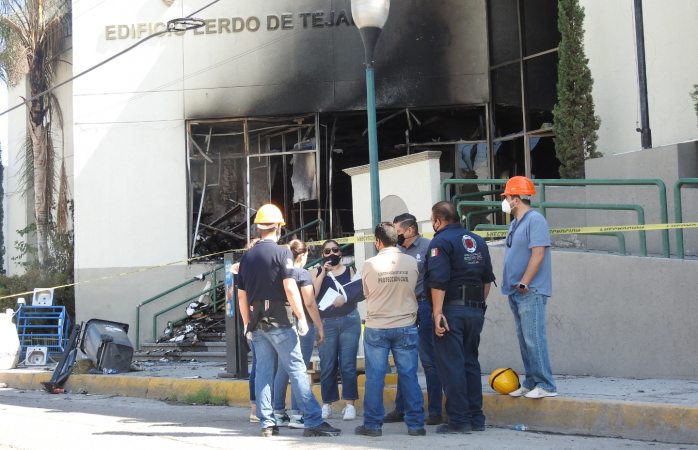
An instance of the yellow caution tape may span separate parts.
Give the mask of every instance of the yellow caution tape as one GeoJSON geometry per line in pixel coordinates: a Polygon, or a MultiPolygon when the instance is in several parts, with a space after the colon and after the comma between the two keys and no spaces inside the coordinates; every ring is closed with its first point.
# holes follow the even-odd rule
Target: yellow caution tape
{"type": "MultiPolygon", "coordinates": [[[[690,223],[678,223],[656,224],[634,225],[603,226],[589,227],[578,227],[556,228],[550,229],[550,234],[556,235],[565,234],[590,234],[616,232],[645,231],[651,231],[675,229],[698,228],[698,222],[690,223]]],[[[506,237],[507,230],[492,230],[490,231],[475,231],[475,233],[485,238],[497,238],[506,237]]]]}
{"type": "MultiPolygon", "coordinates": [[[[698,228],[698,222],[689,222],[685,223],[650,224],[640,225],[623,225],[588,227],[553,228],[549,230],[552,235],[569,234],[590,234],[616,232],[649,231],[698,228]]],[[[54,289],[64,288],[126,276],[168,266],[189,263],[201,259],[232,252],[241,252],[245,249],[231,249],[184,260],[146,267],[116,274],[59,286],[54,286],[54,289]]],[[[371,234],[331,239],[340,245],[362,243],[372,243],[376,238],[371,234]]],[[[505,238],[508,230],[492,230],[490,231],[474,231],[474,233],[484,238],[505,238]]],[[[0,296],[0,300],[33,294],[33,290],[4,296],[0,296]]],[[[308,241],[306,246],[319,246],[326,241],[308,241]]],[[[434,232],[426,232],[421,234],[429,238],[433,237],[434,232]]]]}
{"type": "MultiPolygon", "coordinates": [[[[689,223],[646,224],[644,225],[624,225],[584,227],[553,228],[549,230],[550,234],[556,235],[565,234],[588,234],[618,232],[643,231],[651,231],[675,229],[698,228],[698,222],[691,222],[689,223]]],[[[374,235],[363,235],[334,239],[339,245],[348,244],[374,242],[374,235]]],[[[483,230],[474,231],[472,232],[484,238],[499,238],[506,237],[507,230],[491,230],[487,231],[483,230]]],[[[305,244],[311,246],[321,245],[324,241],[312,241],[305,244]]],[[[429,238],[433,237],[434,232],[426,232],[421,235],[429,238]]]]}

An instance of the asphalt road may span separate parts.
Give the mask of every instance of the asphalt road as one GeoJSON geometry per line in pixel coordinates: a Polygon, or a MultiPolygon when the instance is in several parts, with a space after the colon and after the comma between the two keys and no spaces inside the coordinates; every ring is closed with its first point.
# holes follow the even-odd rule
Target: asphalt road
{"type": "Polygon", "coordinates": [[[247,421],[249,410],[241,408],[174,404],[145,399],[99,395],[69,394],[50,395],[39,391],[22,391],[11,389],[0,389],[0,447],[17,450],[110,449],[126,450],[147,449],[155,450],[253,448],[342,449],[422,449],[426,447],[488,449],[647,449],[657,450],[674,449],[698,450],[698,445],[678,445],[616,439],[534,433],[487,427],[487,431],[468,435],[436,435],[430,426],[426,437],[408,437],[403,424],[386,424],[382,438],[370,438],[353,435],[353,429],[362,421],[331,421],[334,425],[343,429],[343,435],[336,438],[303,438],[302,431],[282,429],[280,437],[260,438],[258,424],[252,424],[247,421]]]}

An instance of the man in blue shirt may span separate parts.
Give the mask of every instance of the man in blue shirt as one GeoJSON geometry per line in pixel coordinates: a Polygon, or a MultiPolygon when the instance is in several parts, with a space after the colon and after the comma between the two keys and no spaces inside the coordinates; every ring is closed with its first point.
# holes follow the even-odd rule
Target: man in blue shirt
{"type": "MultiPolygon", "coordinates": [[[[426,257],[430,240],[423,237],[419,234],[416,217],[408,213],[404,213],[395,217],[393,221],[398,235],[398,247],[402,252],[415,258],[418,264],[419,274],[415,290],[418,306],[417,322],[419,338],[419,355],[426,379],[428,398],[428,416],[425,422],[426,425],[437,425],[442,423],[442,386],[436,365],[434,351],[434,334],[431,303],[426,300],[424,289],[424,278],[426,257]]],[[[394,410],[387,414],[384,419],[384,423],[399,422],[404,421],[404,406],[402,390],[398,384],[394,410]]]]}
{"type": "Polygon", "coordinates": [[[449,423],[437,426],[436,433],[466,433],[485,430],[485,417],[482,410],[482,390],[478,348],[486,309],[485,301],[489,293],[491,283],[495,280],[488,248],[484,239],[461,226],[454,204],[443,201],[432,206],[432,224],[435,234],[429,245],[425,267],[425,290],[432,303],[435,335],[434,344],[437,366],[446,395],[446,411],[449,423]]]}
{"type": "Polygon", "coordinates": [[[546,303],[552,292],[551,245],[547,221],[541,214],[531,208],[529,198],[536,194],[535,186],[530,179],[520,176],[510,178],[505,187],[502,210],[513,215],[514,219],[510,225],[506,239],[503,278],[501,289],[502,294],[508,296],[510,307],[514,316],[517,334],[526,377],[521,387],[508,395],[536,399],[557,396],[557,389],[553,377],[548,353],[545,323],[546,319],[546,303]]]}

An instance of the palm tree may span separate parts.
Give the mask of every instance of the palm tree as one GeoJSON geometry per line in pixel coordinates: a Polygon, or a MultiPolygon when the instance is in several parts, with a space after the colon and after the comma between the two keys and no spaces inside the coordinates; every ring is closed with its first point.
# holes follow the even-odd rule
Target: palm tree
{"type": "MultiPolygon", "coordinates": [[[[16,86],[22,79],[26,79],[29,92],[27,104],[27,129],[28,141],[25,165],[25,186],[28,193],[33,187],[36,224],[38,264],[44,266],[49,256],[49,234],[52,221],[51,209],[56,191],[56,157],[52,132],[52,123],[63,129],[60,106],[53,92],[36,98],[52,86],[70,22],[71,0],[0,0],[0,77],[10,86],[16,86]]],[[[58,203],[59,229],[65,227],[64,207],[65,195],[60,195],[58,203]]],[[[65,171],[61,170],[58,190],[65,193],[65,171]]]]}

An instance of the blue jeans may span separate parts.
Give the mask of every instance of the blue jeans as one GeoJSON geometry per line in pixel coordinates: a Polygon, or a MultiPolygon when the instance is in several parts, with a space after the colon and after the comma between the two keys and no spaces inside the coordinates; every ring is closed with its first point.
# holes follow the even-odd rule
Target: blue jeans
{"type": "MultiPolygon", "coordinates": [[[[428,412],[429,416],[438,416],[442,415],[442,387],[435,361],[434,348],[434,334],[431,301],[418,301],[418,315],[417,322],[419,338],[419,356],[425,375],[427,387],[428,399],[428,412]]],[[[395,411],[404,412],[404,405],[400,380],[398,380],[398,387],[395,402],[395,411]]]]}
{"type": "Polygon", "coordinates": [[[446,395],[446,402],[445,406],[449,425],[458,427],[485,426],[485,417],[481,407],[483,402],[480,365],[478,361],[480,336],[484,323],[484,310],[458,305],[446,305],[442,308],[450,329],[442,337],[434,337],[436,360],[446,395]]]}
{"type": "Polygon", "coordinates": [[[513,314],[522,358],[526,375],[523,386],[528,389],[540,387],[550,392],[556,392],[557,388],[554,381],[549,358],[546,333],[546,306],[548,297],[529,290],[526,294],[515,293],[509,296],[509,304],[513,314]]]}
{"type": "Polygon", "coordinates": [[[364,426],[369,429],[382,429],[384,415],[383,392],[388,363],[389,351],[393,354],[402,390],[405,407],[405,423],[409,429],[419,429],[424,427],[424,412],[422,391],[417,379],[418,351],[418,344],[419,340],[417,327],[413,325],[408,327],[392,328],[365,328],[364,335],[364,346],[366,375],[364,405],[364,426]]]}
{"type": "MultiPolygon", "coordinates": [[[[286,371],[280,368],[277,363],[277,369],[274,380],[273,397],[273,406],[274,410],[285,410],[285,403],[287,388],[289,381],[289,377],[286,371]]],[[[316,329],[309,321],[309,332],[304,336],[299,336],[300,346],[303,360],[307,368],[310,361],[316,335],[316,329]]],[[[295,397],[292,392],[291,399],[291,410],[299,410],[299,406],[295,397]]]]}
{"type": "Polygon", "coordinates": [[[356,309],[342,317],[322,319],[324,328],[324,343],[318,347],[320,360],[321,382],[321,390],[323,403],[329,404],[339,400],[339,393],[336,373],[341,372],[342,388],[342,400],[358,400],[357,373],[357,361],[358,345],[361,332],[361,322],[359,313],[356,309]]]}
{"type": "Polygon", "coordinates": [[[321,409],[314,396],[309,385],[306,368],[303,362],[297,332],[292,328],[275,328],[268,331],[256,330],[252,333],[255,353],[257,361],[255,379],[255,391],[257,407],[257,414],[262,428],[275,426],[276,422],[273,416],[272,399],[272,386],[277,358],[279,366],[289,374],[293,393],[297,399],[300,409],[304,415],[305,424],[308,429],[322,424],[321,409]]]}

